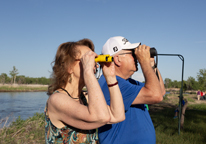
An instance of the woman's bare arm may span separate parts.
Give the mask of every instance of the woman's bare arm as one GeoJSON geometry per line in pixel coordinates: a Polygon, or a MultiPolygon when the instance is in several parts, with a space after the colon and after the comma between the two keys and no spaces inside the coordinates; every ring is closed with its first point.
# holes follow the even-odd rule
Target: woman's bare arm
{"type": "MultiPolygon", "coordinates": [[[[125,112],[123,100],[122,95],[120,91],[119,86],[118,84],[115,85],[111,87],[107,87],[109,88],[110,96],[110,106],[108,106],[111,118],[111,119],[108,123],[110,124],[120,122],[124,120],[125,120],[125,112]]],[[[102,66],[103,72],[104,75],[107,82],[107,84],[115,84],[117,81],[116,76],[114,63],[113,62],[111,63],[106,63],[102,66]]]]}

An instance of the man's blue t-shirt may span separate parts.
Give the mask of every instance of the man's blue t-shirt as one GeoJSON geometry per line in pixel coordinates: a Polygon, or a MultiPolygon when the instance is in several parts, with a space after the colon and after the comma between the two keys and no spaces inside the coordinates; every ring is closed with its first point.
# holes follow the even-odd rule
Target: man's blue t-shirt
{"type": "MultiPolygon", "coordinates": [[[[151,119],[148,111],[145,105],[144,104],[132,105],[132,104],[134,100],[137,96],[139,92],[144,85],[143,83],[134,80],[130,78],[128,80],[122,79],[123,78],[117,76],[117,79],[121,93],[122,93],[125,109],[125,113],[126,119],[122,122],[114,124],[108,124],[103,126],[98,129],[99,136],[99,140],[101,144],[155,144],[156,142],[155,130],[151,119]]],[[[110,96],[107,84],[104,76],[102,75],[100,79],[99,78],[99,83],[101,87],[105,97],[107,104],[110,105],[110,96]]]]}

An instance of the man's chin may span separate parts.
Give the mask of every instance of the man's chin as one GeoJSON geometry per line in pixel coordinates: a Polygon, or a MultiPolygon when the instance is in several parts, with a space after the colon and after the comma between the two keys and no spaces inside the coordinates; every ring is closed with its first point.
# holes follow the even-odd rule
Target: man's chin
{"type": "Polygon", "coordinates": [[[133,73],[133,74],[138,71],[138,67],[137,69],[132,71],[133,73]]]}
{"type": "Polygon", "coordinates": [[[134,72],[138,71],[138,65],[136,61],[135,65],[136,67],[136,71],[134,72]]]}
{"type": "Polygon", "coordinates": [[[136,67],[136,71],[135,72],[139,71],[138,70],[138,67],[136,67]]]}

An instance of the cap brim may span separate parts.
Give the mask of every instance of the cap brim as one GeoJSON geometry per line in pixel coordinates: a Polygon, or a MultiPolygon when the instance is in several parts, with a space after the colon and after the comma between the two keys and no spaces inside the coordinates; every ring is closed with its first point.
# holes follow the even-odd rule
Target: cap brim
{"type": "Polygon", "coordinates": [[[138,47],[140,45],[141,45],[140,41],[139,43],[134,43],[127,45],[123,48],[121,49],[134,49],[138,47]]]}

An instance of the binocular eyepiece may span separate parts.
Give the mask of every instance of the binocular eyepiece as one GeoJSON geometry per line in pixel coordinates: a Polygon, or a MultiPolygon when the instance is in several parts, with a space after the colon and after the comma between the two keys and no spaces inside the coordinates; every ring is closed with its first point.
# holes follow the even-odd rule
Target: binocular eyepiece
{"type": "MultiPolygon", "coordinates": [[[[97,56],[99,57],[95,58],[95,62],[112,62],[113,61],[113,57],[109,55],[99,55],[97,56]]],[[[151,48],[150,49],[150,57],[158,56],[157,55],[157,50],[153,47],[151,48]]]]}
{"type": "Polygon", "coordinates": [[[157,50],[153,47],[151,48],[150,49],[150,57],[158,56],[157,55],[157,50]]]}

